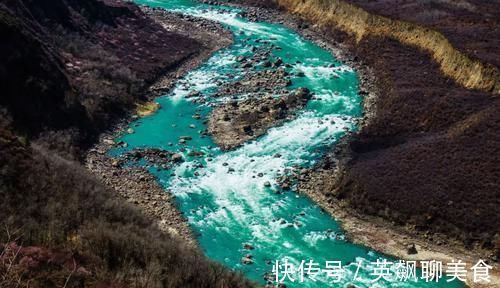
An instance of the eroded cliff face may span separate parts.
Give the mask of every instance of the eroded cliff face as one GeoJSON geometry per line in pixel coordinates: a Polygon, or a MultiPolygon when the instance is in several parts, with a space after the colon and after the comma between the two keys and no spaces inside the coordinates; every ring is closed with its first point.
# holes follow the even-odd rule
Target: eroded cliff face
{"type": "Polygon", "coordinates": [[[429,52],[440,66],[443,73],[454,80],[459,84],[467,88],[500,93],[500,73],[498,67],[472,59],[454,47],[445,36],[438,32],[418,25],[377,15],[371,14],[360,8],[340,0],[275,0],[278,4],[290,12],[297,14],[313,23],[325,26],[330,26],[354,35],[358,41],[367,36],[389,37],[397,40],[406,45],[412,45],[429,52]]]}

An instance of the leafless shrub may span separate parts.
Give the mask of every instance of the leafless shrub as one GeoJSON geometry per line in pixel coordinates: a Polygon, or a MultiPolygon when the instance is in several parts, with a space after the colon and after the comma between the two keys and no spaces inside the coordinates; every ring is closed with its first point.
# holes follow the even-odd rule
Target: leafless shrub
{"type": "MultiPolygon", "coordinates": [[[[0,224],[19,228],[19,237],[15,239],[17,243],[23,243],[23,247],[32,247],[60,259],[57,263],[41,262],[34,268],[26,269],[19,265],[13,270],[0,267],[0,275],[7,275],[8,283],[20,283],[19,287],[29,286],[34,287],[93,287],[98,284],[121,287],[251,287],[250,283],[240,275],[231,273],[220,265],[208,261],[201,252],[160,231],[158,227],[136,209],[109,190],[76,162],[65,159],[47,148],[51,145],[38,142],[30,146],[17,141],[15,135],[4,129],[0,133],[0,167],[0,224]]],[[[12,238],[3,232],[0,236],[0,243],[12,243],[12,238]]],[[[9,252],[7,261],[19,264],[21,260],[9,252]]]]}

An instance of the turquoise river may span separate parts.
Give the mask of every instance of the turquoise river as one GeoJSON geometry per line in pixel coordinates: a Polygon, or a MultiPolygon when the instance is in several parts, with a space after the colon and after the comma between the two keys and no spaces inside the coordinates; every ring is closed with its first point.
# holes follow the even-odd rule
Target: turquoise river
{"type": "MultiPolygon", "coordinates": [[[[114,156],[135,148],[159,148],[183,154],[185,161],[167,170],[149,169],[168,193],[172,193],[195,234],[201,248],[208,257],[244,274],[260,284],[265,285],[264,274],[271,272],[277,261],[281,264],[279,278],[286,276],[283,272],[285,259],[297,269],[302,261],[319,263],[311,267],[325,269],[326,261],[341,261],[340,275],[339,280],[322,270],[318,274],[304,266],[304,280],[300,279],[300,270],[292,274],[282,282],[288,287],[462,287],[461,283],[447,282],[444,276],[439,283],[427,283],[422,278],[417,281],[398,279],[400,269],[394,264],[389,272],[392,276],[378,279],[376,260],[399,261],[345,240],[340,225],[308,198],[293,191],[281,191],[275,182],[279,176],[299,167],[310,167],[347,131],[356,129],[355,119],[362,116],[362,99],[358,94],[358,77],[353,69],[337,61],[330,52],[303,38],[295,32],[281,25],[248,21],[238,15],[238,9],[208,5],[189,0],[139,0],[138,3],[220,22],[234,33],[234,44],[215,53],[202,65],[179,80],[168,94],[155,99],[162,106],[157,113],[130,123],[135,133],[117,136],[128,145],[109,151],[114,156]],[[247,71],[236,65],[238,56],[252,54],[252,48],[273,45],[272,59],[282,58],[292,76],[302,71],[305,77],[292,77],[292,85],[288,88],[307,87],[316,95],[296,118],[270,130],[263,136],[231,151],[221,151],[208,136],[199,133],[207,128],[203,121],[213,106],[228,98],[212,97],[219,83],[235,81],[242,78],[247,71]],[[204,151],[205,157],[189,157],[189,151],[204,151]],[[242,264],[241,259],[251,253],[253,264],[242,264]],[[191,136],[192,140],[179,144],[180,136],[191,136]],[[194,90],[202,92],[196,97],[184,97],[194,90]],[[246,242],[254,246],[253,250],[243,249],[246,242]],[[191,116],[197,113],[202,116],[199,121],[191,116]]],[[[253,95],[235,95],[231,98],[242,99],[253,95]]],[[[417,277],[422,273],[417,269],[417,277]]]]}

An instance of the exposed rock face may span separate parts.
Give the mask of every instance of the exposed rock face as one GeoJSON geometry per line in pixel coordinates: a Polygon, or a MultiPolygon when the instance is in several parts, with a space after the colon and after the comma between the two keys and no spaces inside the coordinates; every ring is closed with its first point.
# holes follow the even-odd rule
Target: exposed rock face
{"type": "Polygon", "coordinates": [[[310,91],[305,88],[301,88],[278,97],[267,96],[262,98],[253,98],[238,102],[234,101],[220,106],[213,109],[209,117],[208,130],[212,135],[214,140],[222,149],[226,150],[234,148],[249,140],[256,138],[263,134],[270,128],[277,125],[294,116],[295,112],[303,107],[311,97],[310,91]]]}

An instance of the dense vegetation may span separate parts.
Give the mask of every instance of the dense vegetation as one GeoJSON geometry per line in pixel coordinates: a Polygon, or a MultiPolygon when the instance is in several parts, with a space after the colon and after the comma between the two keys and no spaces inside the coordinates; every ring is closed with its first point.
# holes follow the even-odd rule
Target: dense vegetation
{"type": "Polygon", "coordinates": [[[0,287],[248,287],[252,285],[240,276],[206,259],[200,251],[163,232],[149,219],[90,174],[78,161],[85,150],[98,134],[142,99],[142,92],[156,77],[204,49],[198,42],[163,29],[132,4],[115,1],[96,1],[56,0],[52,1],[8,0],[0,3],[0,81],[2,89],[0,100],[0,287]]]}

